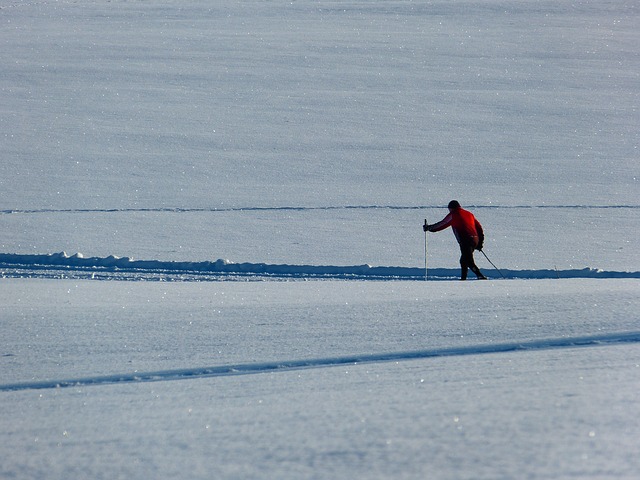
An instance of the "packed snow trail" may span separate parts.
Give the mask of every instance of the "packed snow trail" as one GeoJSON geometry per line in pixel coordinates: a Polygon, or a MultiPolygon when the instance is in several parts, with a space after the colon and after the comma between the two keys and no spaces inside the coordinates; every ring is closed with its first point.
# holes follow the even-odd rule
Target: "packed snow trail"
{"type": "MultiPolygon", "coordinates": [[[[279,279],[348,279],[371,280],[424,280],[424,268],[414,267],[355,265],[348,266],[328,265],[306,265],[251,263],[236,263],[220,259],[215,261],[185,262],[154,260],[135,260],[128,257],[85,257],[81,254],[70,255],[61,252],[53,254],[22,254],[0,253],[0,271],[2,276],[14,278],[30,277],[45,278],[62,277],[125,280],[163,280],[170,281],[238,279],[242,278],[279,279]]],[[[640,278],[640,271],[607,271],[593,268],[562,270],[553,269],[519,270],[500,269],[507,279],[556,279],[579,278],[640,278]]],[[[429,280],[449,280],[459,278],[459,268],[429,268],[429,280]]],[[[498,278],[498,273],[487,269],[489,277],[498,278]]]]}

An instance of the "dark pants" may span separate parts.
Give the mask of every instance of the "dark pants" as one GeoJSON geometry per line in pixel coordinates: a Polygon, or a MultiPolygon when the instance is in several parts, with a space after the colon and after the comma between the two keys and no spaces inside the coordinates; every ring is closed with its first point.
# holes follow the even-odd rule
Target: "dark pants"
{"type": "Polygon", "coordinates": [[[461,239],[459,244],[461,252],[460,262],[461,266],[461,280],[466,280],[467,278],[468,268],[480,279],[486,278],[475,264],[473,253],[478,243],[478,239],[474,237],[465,239],[461,239]]]}

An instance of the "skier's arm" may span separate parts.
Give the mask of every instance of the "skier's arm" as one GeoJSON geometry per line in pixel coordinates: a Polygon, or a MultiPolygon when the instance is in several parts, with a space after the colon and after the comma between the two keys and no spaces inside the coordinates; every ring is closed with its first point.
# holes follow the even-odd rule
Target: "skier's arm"
{"type": "Polygon", "coordinates": [[[439,222],[432,224],[428,226],[428,231],[433,232],[437,232],[443,230],[451,225],[452,215],[448,214],[444,219],[439,222]]]}

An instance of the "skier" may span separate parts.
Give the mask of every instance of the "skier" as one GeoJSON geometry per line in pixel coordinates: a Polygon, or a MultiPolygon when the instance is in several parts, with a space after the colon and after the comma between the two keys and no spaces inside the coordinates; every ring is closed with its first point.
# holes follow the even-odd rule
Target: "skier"
{"type": "Polygon", "coordinates": [[[459,244],[461,252],[460,265],[461,263],[461,280],[467,280],[467,273],[469,268],[475,273],[478,279],[485,280],[486,278],[475,264],[472,251],[477,250],[481,251],[483,247],[484,237],[484,233],[481,225],[476,219],[472,213],[462,208],[458,201],[452,200],[448,205],[449,213],[444,219],[439,222],[430,225],[425,223],[422,228],[426,232],[437,232],[445,229],[451,226],[454,233],[459,244]]]}

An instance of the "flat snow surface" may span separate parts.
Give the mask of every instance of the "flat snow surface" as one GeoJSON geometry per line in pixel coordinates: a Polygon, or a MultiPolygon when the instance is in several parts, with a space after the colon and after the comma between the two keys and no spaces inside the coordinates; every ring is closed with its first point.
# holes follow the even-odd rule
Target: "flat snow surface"
{"type": "Polygon", "coordinates": [[[640,469],[640,241],[639,84],[640,6],[634,1],[333,1],[61,0],[0,2],[0,478],[5,479],[263,479],[448,479],[549,478],[634,479],[640,469]],[[453,197],[474,212],[486,230],[485,250],[500,273],[478,252],[476,261],[490,281],[458,282],[458,249],[450,230],[424,237],[421,223],[440,221],[453,197]]]}
{"type": "Polygon", "coordinates": [[[559,280],[474,282],[208,282],[192,283],[25,280],[3,281],[2,296],[5,349],[0,384],[2,403],[2,473],[5,478],[66,478],[70,475],[98,478],[520,478],[524,469],[531,478],[593,477],[634,478],[640,463],[637,456],[640,404],[637,399],[640,376],[637,280],[559,280]]]}

